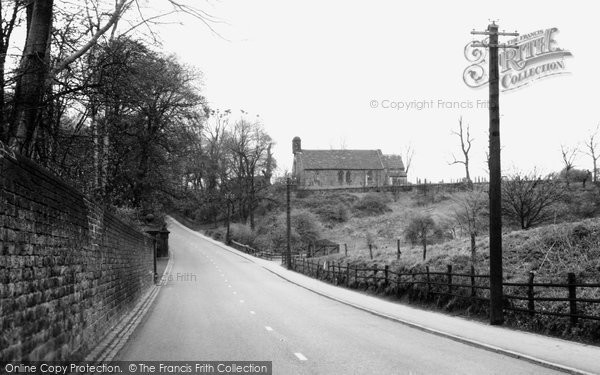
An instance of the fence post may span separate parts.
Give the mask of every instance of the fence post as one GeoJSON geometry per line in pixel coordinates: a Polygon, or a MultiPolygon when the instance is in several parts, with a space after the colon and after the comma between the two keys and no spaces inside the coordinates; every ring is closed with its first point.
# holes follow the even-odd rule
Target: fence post
{"type": "Polygon", "coordinates": [[[370,257],[371,261],[373,259],[372,244],[369,244],[369,249],[370,257]]]}
{"type": "Polygon", "coordinates": [[[577,283],[575,274],[571,272],[572,273],[568,273],[568,279],[569,299],[571,319],[571,324],[575,326],[578,322],[577,311],[577,304],[576,285],[577,283]]]}
{"type": "Polygon", "coordinates": [[[471,297],[475,297],[476,296],[475,279],[475,269],[473,265],[471,265],[471,297]]]}
{"type": "Polygon", "coordinates": [[[386,264],[384,270],[385,281],[384,287],[387,288],[389,284],[389,277],[388,279],[389,271],[389,265],[386,264]]]}
{"type": "Polygon", "coordinates": [[[429,299],[430,297],[431,292],[431,288],[430,271],[429,266],[426,266],[426,270],[427,288],[427,294],[426,298],[429,299]]]}
{"type": "Polygon", "coordinates": [[[373,270],[373,282],[375,286],[376,288],[377,286],[377,280],[378,266],[379,265],[375,264],[373,270]]]}
{"type": "Polygon", "coordinates": [[[355,280],[356,286],[358,289],[358,266],[355,266],[355,280]]]}
{"type": "Polygon", "coordinates": [[[452,294],[452,265],[448,265],[447,268],[448,286],[448,293],[449,295],[452,294]]]}
{"type": "Polygon", "coordinates": [[[317,260],[316,267],[316,279],[319,279],[320,267],[319,263],[317,260]]]}
{"type": "Polygon", "coordinates": [[[533,286],[534,281],[535,273],[534,271],[530,271],[529,275],[528,284],[528,289],[527,293],[528,299],[528,307],[529,315],[534,316],[535,314],[534,292],[534,284],[533,286]]]}
{"type": "Polygon", "coordinates": [[[335,263],[332,261],[330,265],[330,275],[331,283],[334,284],[335,284],[335,263]]]}
{"type": "Polygon", "coordinates": [[[338,271],[340,271],[336,269],[336,265],[335,262],[332,262],[332,280],[335,285],[339,284],[338,283],[338,271]]]}
{"type": "Polygon", "coordinates": [[[347,262],[346,267],[346,287],[349,287],[350,283],[350,266],[347,262]]]}
{"type": "Polygon", "coordinates": [[[401,256],[400,243],[400,239],[397,239],[397,259],[399,260],[401,256]]]}
{"type": "Polygon", "coordinates": [[[346,243],[344,245],[345,251],[345,255],[347,258],[348,254],[348,248],[346,243]]]}

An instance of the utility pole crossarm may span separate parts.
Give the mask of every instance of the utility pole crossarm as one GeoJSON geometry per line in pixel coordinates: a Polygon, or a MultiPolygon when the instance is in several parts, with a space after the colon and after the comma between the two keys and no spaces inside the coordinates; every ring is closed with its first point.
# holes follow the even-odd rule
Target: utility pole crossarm
{"type": "Polygon", "coordinates": [[[473,41],[471,45],[473,47],[480,47],[487,48],[491,47],[502,48],[506,48],[519,49],[520,47],[515,45],[507,44],[490,44],[482,42],[477,42],[473,41]]]}

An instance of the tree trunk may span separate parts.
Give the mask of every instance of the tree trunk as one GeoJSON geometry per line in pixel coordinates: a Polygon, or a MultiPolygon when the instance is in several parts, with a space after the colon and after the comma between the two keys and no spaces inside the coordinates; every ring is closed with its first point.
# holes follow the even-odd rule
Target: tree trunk
{"type": "Polygon", "coordinates": [[[474,266],[475,266],[476,260],[476,235],[473,233],[470,234],[471,246],[471,265],[474,266]]]}
{"type": "Polygon", "coordinates": [[[469,189],[472,189],[473,184],[470,176],[469,167],[469,159],[467,154],[465,154],[465,163],[466,181],[467,185],[469,189]]]}
{"type": "Polygon", "coordinates": [[[27,156],[32,156],[37,124],[43,103],[43,95],[45,91],[49,69],[49,55],[53,13],[53,0],[35,0],[28,7],[28,31],[15,90],[15,103],[11,123],[13,131],[10,144],[13,149],[27,156]]]}
{"type": "Polygon", "coordinates": [[[427,242],[426,235],[423,239],[422,246],[423,244],[423,261],[427,260],[426,259],[427,249],[427,242]]]}

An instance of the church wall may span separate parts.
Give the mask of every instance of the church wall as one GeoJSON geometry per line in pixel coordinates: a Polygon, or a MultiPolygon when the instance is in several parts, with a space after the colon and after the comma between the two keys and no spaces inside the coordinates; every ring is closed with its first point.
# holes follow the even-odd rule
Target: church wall
{"type": "Polygon", "coordinates": [[[310,188],[335,188],[352,187],[375,186],[383,186],[385,181],[385,176],[383,170],[371,170],[371,178],[369,183],[367,178],[369,170],[305,170],[296,175],[299,177],[299,186],[310,188]],[[340,183],[339,171],[342,171],[343,181],[340,183]],[[350,181],[346,180],[349,172],[350,181]]]}

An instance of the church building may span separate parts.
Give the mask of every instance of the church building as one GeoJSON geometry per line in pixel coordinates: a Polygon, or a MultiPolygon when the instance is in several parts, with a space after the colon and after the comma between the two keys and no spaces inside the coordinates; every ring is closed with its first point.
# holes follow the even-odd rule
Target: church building
{"type": "Polygon", "coordinates": [[[292,141],[292,147],[294,158],[292,175],[299,189],[332,189],[366,187],[378,187],[407,184],[407,177],[401,155],[383,155],[380,149],[368,150],[308,150],[302,149],[300,137],[294,137],[292,141]]]}

